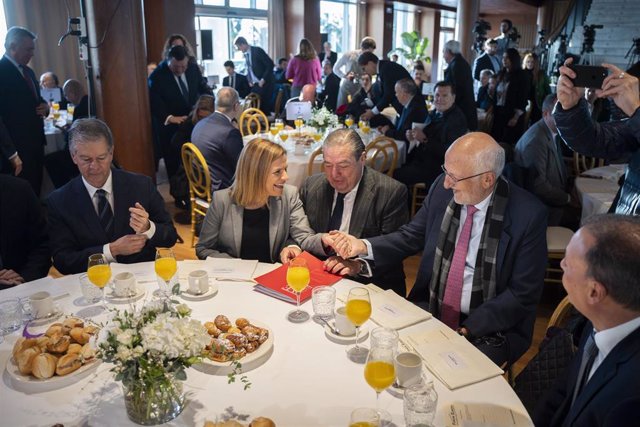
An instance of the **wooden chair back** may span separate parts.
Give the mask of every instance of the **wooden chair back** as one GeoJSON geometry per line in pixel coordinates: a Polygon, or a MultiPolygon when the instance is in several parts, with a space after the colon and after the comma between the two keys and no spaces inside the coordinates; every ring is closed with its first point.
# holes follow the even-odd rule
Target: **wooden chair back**
{"type": "MultiPolygon", "coordinates": [[[[314,174],[315,164],[314,165],[315,160],[318,156],[322,156],[323,152],[322,151],[322,146],[320,146],[314,150],[311,154],[308,161],[307,172],[307,176],[310,176],[314,174]]],[[[320,172],[324,172],[324,164],[320,162],[319,168],[320,166],[320,172]]]]}
{"type": "Polygon", "coordinates": [[[211,182],[211,177],[208,166],[204,157],[199,149],[193,143],[186,143],[182,146],[181,153],[182,160],[189,186],[191,205],[191,217],[192,247],[194,246],[195,240],[196,215],[205,216],[212,199],[211,182]]]}
{"type": "Polygon", "coordinates": [[[244,101],[244,108],[245,110],[251,108],[261,109],[260,108],[261,104],[261,100],[260,96],[256,93],[252,93],[248,94],[244,101]]]}
{"type": "Polygon", "coordinates": [[[368,166],[380,172],[385,173],[389,176],[393,176],[393,173],[397,165],[398,157],[398,150],[397,145],[392,138],[384,136],[379,136],[372,141],[367,145],[365,150],[366,156],[366,162],[368,166]]]}
{"type": "Polygon", "coordinates": [[[578,176],[587,171],[596,167],[600,167],[605,165],[604,159],[589,157],[574,152],[573,158],[574,162],[574,168],[575,176],[578,176]]]}
{"type": "Polygon", "coordinates": [[[269,129],[269,124],[266,115],[260,110],[256,108],[250,108],[243,111],[240,117],[239,124],[239,128],[243,137],[249,135],[253,135],[258,133],[267,132],[269,129]]]}

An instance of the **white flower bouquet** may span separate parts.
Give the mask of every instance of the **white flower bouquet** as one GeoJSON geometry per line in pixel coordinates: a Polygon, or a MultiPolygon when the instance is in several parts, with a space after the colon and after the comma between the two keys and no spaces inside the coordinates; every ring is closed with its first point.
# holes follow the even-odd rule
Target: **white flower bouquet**
{"type": "Polygon", "coordinates": [[[327,130],[325,129],[337,127],[339,124],[338,117],[323,106],[322,108],[316,108],[312,110],[311,116],[307,122],[308,125],[318,129],[327,130]]]}

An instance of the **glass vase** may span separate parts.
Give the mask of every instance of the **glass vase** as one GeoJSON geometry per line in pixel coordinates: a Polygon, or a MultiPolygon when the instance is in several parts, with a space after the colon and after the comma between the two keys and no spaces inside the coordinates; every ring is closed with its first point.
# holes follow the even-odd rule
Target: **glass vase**
{"type": "Polygon", "coordinates": [[[177,417],[186,406],[186,400],[181,382],[172,376],[167,376],[166,378],[149,382],[137,381],[126,384],[123,383],[123,392],[127,414],[130,420],[141,425],[154,425],[163,424],[177,417]]]}

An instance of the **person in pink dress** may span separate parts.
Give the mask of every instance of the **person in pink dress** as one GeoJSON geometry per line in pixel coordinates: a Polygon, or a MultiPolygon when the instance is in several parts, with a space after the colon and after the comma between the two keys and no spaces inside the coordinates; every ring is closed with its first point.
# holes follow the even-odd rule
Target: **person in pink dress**
{"type": "Polygon", "coordinates": [[[293,79],[291,93],[292,98],[299,96],[304,85],[309,84],[317,85],[322,76],[322,69],[316,52],[309,40],[304,37],[300,42],[298,55],[293,56],[288,65],[286,75],[287,79],[293,79]]]}

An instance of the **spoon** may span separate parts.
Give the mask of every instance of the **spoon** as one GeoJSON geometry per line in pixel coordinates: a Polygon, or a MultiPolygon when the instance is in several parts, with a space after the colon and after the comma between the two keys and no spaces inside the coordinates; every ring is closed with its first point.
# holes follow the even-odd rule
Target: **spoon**
{"type": "Polygon", "coordinates": [[[321,317],[318,318],[324,323],[324,324],[328,326],[331,332],[335,335],[339,336],[341,335],[337,328],[335,328],[323,318],[321,317]]]}

